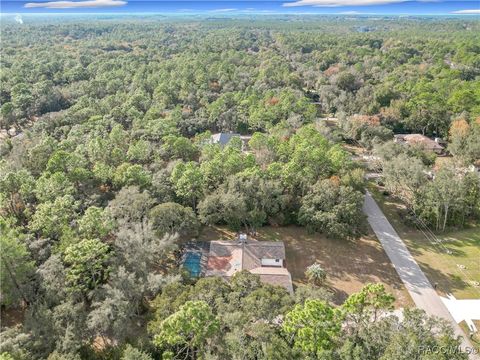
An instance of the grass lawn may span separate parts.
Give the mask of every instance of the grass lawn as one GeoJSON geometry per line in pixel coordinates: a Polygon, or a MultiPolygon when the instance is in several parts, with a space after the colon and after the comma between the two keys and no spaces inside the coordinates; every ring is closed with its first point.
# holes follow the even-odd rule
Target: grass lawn
{"type": "Polygon", "coordinates": [[[381,193],[381,188],[371,185],[370,190],[387,217],[405,243],[416,260],[429,279],[432,284],[437,283],[437,290],[441,296],[451,293],[458,299],[480,298],[480,287],[474,285],[473,281],[480,281],[480,226],[459,230],[455,230],[437,234],[443,246],[431,242],[413,225],[408,225],[402,220],[406,213],[405,207],[397,200],[381,193]]]}
{"type": "MultiPolygon", "coordinates": [[[[341,304],[349,294],[359,291],[367,282],[381,282],[396,298],[396,307],[405,307],[413,304],[408,294],[380,244],[373,233],[367,235],[356,241],[336,240],[327,238],[320,234],[310,234],[303,228],[295,226],[286,227],[264,227],[259,230],[257,239],[268,241],[276,240],[283,241],[286,247],[286,265],[292,276],[293,281],[296,286],[306,283],[305,273],[306,267],[318,261],[327,272],[328,276],[327,285],[334,294],[334,303],[341,304]]],[[[221,227],[205,228],[200,236],[199,240],[235,239],[235,234],[221,227]]]]}
{"type": "MultiPolygon", "coordinates": [[[[471,342],[473,346],[480,347],[480,331],[472,335],[474,336],[470,336],[470,330],[468,326],[465,321],[462,321],[459,325],[465,333],[465,334],[469,335],[470,342],[471,342]]],[[[480,320],[473,320],[473,322],[478,330],[479,328],[480,330],[480,320]]]]}

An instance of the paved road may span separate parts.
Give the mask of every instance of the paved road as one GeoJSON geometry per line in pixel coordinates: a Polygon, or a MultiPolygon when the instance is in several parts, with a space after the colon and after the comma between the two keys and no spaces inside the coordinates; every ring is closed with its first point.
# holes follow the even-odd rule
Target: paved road
{"type": "MultiPolygon", "coordinates": [[[[444,304],[410,253],[405,245],[374,200],[368,191],[367,191],[363,208],[364,213],[368,216],[368,221],[404,284],[416,306],[424,310],[427,314],[440,317],[450,321],[456,334],[463,337],[462,348],[467,349],[473,347],[465,337],[465,335],[453,318],[444,304]]],[[[471,359],[478,359],[472,356],[471,359]]]]}

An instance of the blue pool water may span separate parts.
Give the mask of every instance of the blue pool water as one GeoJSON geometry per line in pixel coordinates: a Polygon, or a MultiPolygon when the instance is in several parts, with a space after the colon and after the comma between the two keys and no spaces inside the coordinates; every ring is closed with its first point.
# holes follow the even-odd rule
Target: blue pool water
{"type": "Polygon", "coordinates": [[[187,252],[185,258],[183,265],[189,272],[192,277],[198,277],[200,276],[201,268],[201,255],[200,253],[192,252],[187,252]]]}

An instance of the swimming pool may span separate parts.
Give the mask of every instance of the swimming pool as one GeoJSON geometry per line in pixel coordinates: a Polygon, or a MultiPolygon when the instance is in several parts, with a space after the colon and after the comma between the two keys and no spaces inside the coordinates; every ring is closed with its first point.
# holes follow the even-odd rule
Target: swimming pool
{"type": "Polygon", "coordinates": [[[183,267],[187,269],[192,277],[199,277],[201,272],[201,253],[195,252],[187,252],[185,256],[185,261],[184,259],[183,267]]]}

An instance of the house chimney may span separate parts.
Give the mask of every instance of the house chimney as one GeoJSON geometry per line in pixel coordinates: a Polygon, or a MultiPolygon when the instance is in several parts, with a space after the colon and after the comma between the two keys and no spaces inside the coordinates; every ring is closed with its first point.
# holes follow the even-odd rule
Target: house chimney
{"type": "Polygon", "coordinates": [[[239,235],[239,241],[241,244],[245,244],[247,241],[247,234],[241,233],[239,235]]]}

